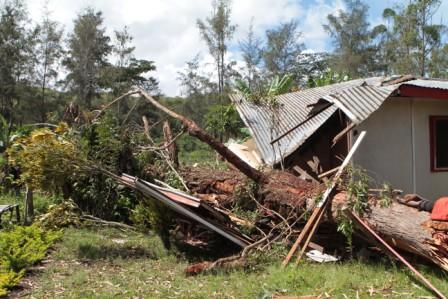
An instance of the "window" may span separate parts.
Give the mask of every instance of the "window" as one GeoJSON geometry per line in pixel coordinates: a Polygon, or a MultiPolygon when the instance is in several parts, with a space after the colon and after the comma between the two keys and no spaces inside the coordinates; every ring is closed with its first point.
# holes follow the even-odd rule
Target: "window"
{"type": "Polygon", "coordinates": [[[448,116],[430,116],[430,133],[431,163],[431,171],[437,172],[440,171],[448,171],[448,116]]]}

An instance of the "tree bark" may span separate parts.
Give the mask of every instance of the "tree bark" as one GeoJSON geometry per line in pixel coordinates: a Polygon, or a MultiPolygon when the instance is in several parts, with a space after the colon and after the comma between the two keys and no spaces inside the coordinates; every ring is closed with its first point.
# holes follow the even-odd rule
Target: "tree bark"
{"type": "Polygon", "coordinates": [[[167,108],[154,99],[151,95],[140,89],[140,94],[151,104],[160,110],[164,112],[174,118],[178,120],[187,128],[187,132],[192,136],[197,138],[202,141],[206,143],[221,155],[225,159],[236,168],[248,177],[258,183],[262,183],[265,181],[265,177],[262,172],[255,169],[241,159],[224,145],[202,129],[193,121],[167,108]]]}
{"type": "MultiPolygon", "coordinates": [[[[448,271],[448,234],[442,230],[448,230],[448,221],[446,227],[439,224],[440,228],[433,229],[428,227],[430,220],[430,213],[422,211],[394,202],[388,207],[380,207],[374,198],[372,198],[369,211],[362,216],[363,220],[375,231],[379,234],[393,247],[421,257],[448,271]]],[[[318,193],[319,187],[299,179],[289,183],[295,187],[288,189],[283,176],[284,172],[277,171],[267,174],[271,181],[282,181],[281,185],[270,183],[264,185],[259,202],[270,209],[275,210],[285,217],[289,214],[291,208],[303,210],[314,205],[313,193],[308,189],[314,186],[314,194],[318,193]],[[299,189],[303,193],[296,193],[299,189]]],[[[186,174],[186,183],[193,191],[203,195],[207,194],[212,201],[219,201],[218,205],[227,205],[232,206],[234,192],[244,186],[245,182],[243,177],[234,171],[214,171],[198,168],[180,170],[186,174]]],[[[338,216],[347,204],[347,192],[339,192],[333,197],[331,210],[324,221],[334,223],[338,222],[338,216]]],[[[368,236],[363,232],[359,231],[362,236],[368,236]]]]}
{"type": "MultiPolygon", "coordinates": [[[[424,225],[430,220],[430,213],[423,211],[394,202],[388,207],[381,207],[372,200],[370,210],[362,216],[363,220],[376,232],[384,238],[391,246],[416,255],[432,262],[448,272],[448,236],[446,233],[438,232],[424,225]]],[[[337,193],[333,199],[332,208],[333,219],[345,204],[347,199],[346,193],[337,193]]]]}
{"type": "Polygon", "coordinates": [[[172,162],[174,167],[177,169],[179,166],[178,154],[178,150],[177,145],[175,141],[173,142],[174,137],[173,136],[172,132],[171,127],[168,121],[163,122],[163,131],[165,143],[168,152],[169,158],[172,162]]]}

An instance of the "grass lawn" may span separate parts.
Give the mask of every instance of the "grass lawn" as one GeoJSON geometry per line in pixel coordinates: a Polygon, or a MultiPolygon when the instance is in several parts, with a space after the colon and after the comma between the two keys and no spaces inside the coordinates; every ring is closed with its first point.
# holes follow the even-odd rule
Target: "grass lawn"
{"type": "MultiPolygon", "coordinates": [[[[429,298],[430,293],[414,280],[408,271],[389,263],[369,265],[356,261],[332,264],[322,264],[306,263],[297,268],[292,266],[285,269],[281,268],[278,262],[259,265],[254,269],[234,271],[230,273],[207,274],[194,277],[186,277],[184,271],[188,263],[186,259],[165,250],[158,237],[104,228],[102,229],[67,229],[62,240],[58,243],[46,262],[34,269],[22,282],[23,288],[13,292],[11,297],[40,298],[270,298],[274,295],[320,295],[324,298],[364,298],[429,298]]],[[[448,293],[448,276],[439,272],[434,273],[429,269],[423,269],[423,273],[444,293],[448,293]]]]}

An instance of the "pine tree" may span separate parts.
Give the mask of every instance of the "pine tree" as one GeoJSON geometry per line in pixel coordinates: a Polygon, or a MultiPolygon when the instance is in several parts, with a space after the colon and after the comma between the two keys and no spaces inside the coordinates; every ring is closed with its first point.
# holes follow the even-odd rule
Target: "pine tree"
{"type": "Polygon", "coordinates": [[[101,12],[95,12],[92,8],[88,8],[80,14],[74,22],[74,31],[70,34],[68,42],[68,55],[64,61],[64,65],[68,68],[69,73],[66,79],[72,90],[76,92],[79,103],[88,109],[92,109],[92,102],[100,88],[103,82],[101,80],[101,73],[104,67],[108,66],[107,57],[111,52],[110,38],[105,33],[105,28],[103,28],[103,18],[101,12]]]}
{"type": "Polygon", "coordinates": [[[301,35],[298,29],[298,23],[293,20],[289,22],[284,23],[273,29],[266,31],[266,45],[263,50],[263,60],[265,69],[267,76],[271,80],[276,77],[282,77],[289,74],[298,79],[300,75],[300,70],[297,64],[297,58],[303,48],[303,44],[298,41],[301,35]]]}
{"type": "Polygon", "coordinates": [[[222,98],[228,75],[226,72],[227,68],[225,58],[228,48],[228,43],[232,38],[236,28],[236,26],[230,23],[231,9],[229,0],[218,0],[213,2],[213,10],[211,16],[204,21],[197,19],[197,25],[200,31],[202,37],[207,44],[210,53],[213,57],[215,61],[218,75],[218,91],[221,97],[222,98]]]}
{"type": "Polygon", "coordinates": [[[46,122],[46,114],[48,111],[46,97],[46,91],[49,86],[51,86],[52,81],[56,79],[58,75],[58,69],[64,53],[61,41],[63,33],[61,26],[56,22],[50,19],[50,13],[46,5],[44,8],[44,16],[42,21],[38,28],[37,44],[36,47],[37,61],[36,68],[37,82],[41,89],[39,111],[40,109],[40,118],[41,122],[46,122]]]}

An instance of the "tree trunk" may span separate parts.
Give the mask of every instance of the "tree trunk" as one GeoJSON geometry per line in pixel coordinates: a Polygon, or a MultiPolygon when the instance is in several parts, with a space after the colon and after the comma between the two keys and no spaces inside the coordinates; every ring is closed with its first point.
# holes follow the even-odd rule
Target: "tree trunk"
{"type": "Polygon", "coordinates": [[[25,205],[25,209],[24,221],[26,225],[28,225],[32,223],[34,219],[34,207],[33,194],[33,190],[28,186],[26,186],[25,205]]]}
{"type": "MultiPolygon", "coordinates": [[[[394,202],[388,207],[382,208],[372,199],[369,212],[361,217],[370,227],[384,238],[391,246],[419,256],[435,264],[448,271],[448,236],[445,232],[429,228],[428,223],[430,219],[429,213],[394,202]]],[[[231,206],[235,204],[234,192],[246,184],[244,178],[235,171],[213,171],[201,168],[181,169],[181,173],[186,174],[186,184],[195,192],[200,193],[202,198],[213,202],[218,200],[217,206],[231,206]]],[[[277,171],[267,174],[270,178],[277,177],[271,181],[282,181],[281,185],[270,183],[264,185],[262,192],[262,198],[257,199],[266,207],[278,212],[286,218],[292,208],[303,211],[308,207],[314,205],[313,194],[318,193],[319,188],[314,185],[299,179],[291,184],[294,188],[287,189],[285,179],[280,176],[285,172],[277,171]],[[314,186],[314,193],[309,191],[314,186]],[[303,193],[296,193],[299,189],[303,193]]],[[[337,215],[341,213],[347,201],[347,193],[339,192],[333,198],[331,212],[327,216],[325,221],[334,223],[338,221],[337,215]]],[[[362,236],[367,236],[364,232],[360,232],[362,236]]],[[[445,226],[448,232],[448,221],[445,226]]]]}
{"type": "Polygon", "coordinates": [[[170,125],[168,121],[163,122],[163,131],[165,143],[166,148],[168,152],[169,158],[172,161],[174,168],[178,169],[179,165],[178,154],[178,150],[177,145],[175,141],[173,143],[173,136],[170,125]]]}
{"type": "Polygon", "coordinates": [[[178,120],[187,128],[187,132],[192,136],[197,138],[202,141],[206,143],[221,155],[225,159],[236,168],[247,176],[253,180],[258,183],[263,183],[265,179],[263,173],[255,169],[249,165],[241,159],[224,145],[202,129],[193,121],[167,108],[154,99],[151,95],[140,89],[140,94],[151,104],[169,115],[174,118],[178,120]]]}
{"type": "MultiPolygon", "coordinates": [[[[430,213],[423,211],[394,202],[388,207],[381,207],[373,202],[370,204],[370,209],[362,218],[371,228],[385,239],[388,244],[394,247],[422,257],[430,261],[448,271],[448,235],[443,232],[438,232],[426,226],[426,224],[430,219],[430,213]]],[[[333,199],[332,208],[333,220],[335,214],[341,211],[341,207],[345,204],[347,197],[345,193],[337,193],[333,199]]]]}

